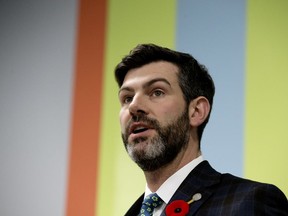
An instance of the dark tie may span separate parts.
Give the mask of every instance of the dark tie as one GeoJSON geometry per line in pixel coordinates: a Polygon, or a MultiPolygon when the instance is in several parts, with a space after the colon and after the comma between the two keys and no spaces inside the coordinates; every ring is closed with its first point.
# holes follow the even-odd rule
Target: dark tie
{"type": "Polygon", "coordinates": [[[155,193],[153,193],[145,197],[144,202],[143,200],[142,206],[140,212],[140,216],[151,216],[153,215],[153,211],[156,207],[161,205],[163,202],[161,198],[155,193]]]}

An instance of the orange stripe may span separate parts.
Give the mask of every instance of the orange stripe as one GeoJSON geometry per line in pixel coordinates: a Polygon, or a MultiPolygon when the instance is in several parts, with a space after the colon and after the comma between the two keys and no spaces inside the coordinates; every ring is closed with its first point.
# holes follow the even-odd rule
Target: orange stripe
{"type": "Polygon", "coordinates": [[[67,198],[67,203],[66,216],[77,216],[81,215],[90,216],[94,216],[95,212],[97,176],[99,159],[100,123],[101,104],[103,71],[104,59],[105,30],[106,0],[79,0],[79,11],[76,60],[75,72],[74,95],[72,121],[69,172],[67,198]]]}

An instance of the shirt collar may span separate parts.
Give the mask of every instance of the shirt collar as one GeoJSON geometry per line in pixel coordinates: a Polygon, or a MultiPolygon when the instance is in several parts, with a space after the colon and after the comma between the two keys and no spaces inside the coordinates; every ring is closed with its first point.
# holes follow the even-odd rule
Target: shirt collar
{"type": "MultiPolygon", "coordinates": [[[[202,155],[199,156],[190,162],[180,169],[166,180],[160,187],[156,192],[161,198],[165,203],[168,203],[171,198],[181,184],[191,171],[200,163],[204,160],[202,155]]],[[[145,195],[146,196],[152,193],[151,191],[146,184],[145,195]]]]}

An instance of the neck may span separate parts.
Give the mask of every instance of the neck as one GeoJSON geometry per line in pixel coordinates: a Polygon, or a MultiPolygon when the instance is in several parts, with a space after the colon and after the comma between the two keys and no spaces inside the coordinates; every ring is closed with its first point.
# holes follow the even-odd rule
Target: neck
{"type": "Polygon", "coordinates": [[[153,192],[156,192],[160,187],[166,180],[180,169],[196,158],[201,155],[201,153],[197,145],[197,149],[191,148],[183,149],[172,162],[154,171],[145,171],[144,173],[146,180],[148,188],[153,192]]]}

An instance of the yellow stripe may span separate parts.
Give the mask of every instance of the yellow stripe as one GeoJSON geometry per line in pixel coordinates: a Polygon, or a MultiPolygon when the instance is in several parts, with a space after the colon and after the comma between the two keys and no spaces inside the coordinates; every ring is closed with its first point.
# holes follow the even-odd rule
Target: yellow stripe
{"type": "Polygon", "coordinates": [[[130,206],[140,195],[144,191],[145,183],[144,176],[138,167],[130,160],[125,151],[120,135],[120,130],[118,116],[119,109],[118,96],[118,89],[114,80],[113,70],[116,65],[121,59],[125,55],[137,44],[150,42],[173,48],[175,39],[175,18],[176,4],[175,0],[171,1],[163,0],[153,1],[155,0],[147,0],[143,1],[137,0],[110,0],[108,6],[108,20],[106,44],[106,62],[104,90],[103,117],[101,137],[102,137],[101,143],[100,176],[98,188],[98,207],[96,215],[100,216],[104,215],[115,216],[123,215],[130,206]]]}
{"type": "Polygon", "coordinates": [[[288,45],[287,41],[288,35],[288,27],[287,23],[288,17],[288,0],[267,0],[263,1],[249,0],[248,3],[247,58],[247,77],[246,98],[247,108],[246,119],[245,166],[244,168],[246,177],[275,184],[279,187],[288,195],[288,174],[287,169],[288,159],[287,155],[288,151],[288,134],[287,130],[288,114],[288,45]]]}

